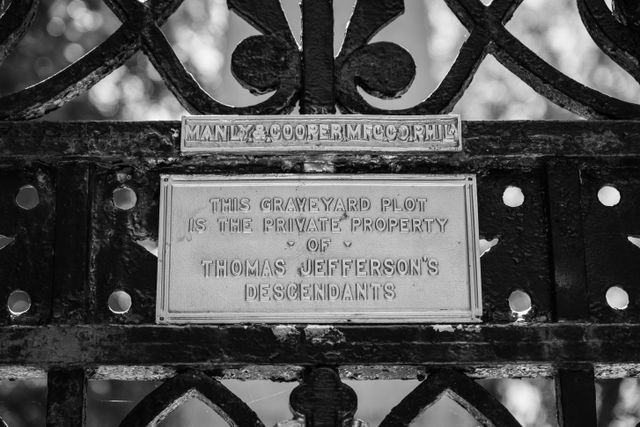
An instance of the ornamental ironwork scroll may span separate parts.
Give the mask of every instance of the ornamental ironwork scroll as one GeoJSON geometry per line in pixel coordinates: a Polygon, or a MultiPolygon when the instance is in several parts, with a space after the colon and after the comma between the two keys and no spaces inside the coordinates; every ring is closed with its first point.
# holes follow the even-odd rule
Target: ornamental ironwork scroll
{"type": "MultiPolygon", "coordinates": [[[[120,424],[121,427],[141,427],[158,423],[187,399],[198,399],[218,414],[230,425],[242,427],[261,427],[265,425],[248,405],[217,380],[200,371],[188,370],[167,380],[143,399],[131,410],[120,424]]],[[[410,425],[415,418],[445,395],[449,396],[482,425],[489,426],[519,427],[520,425],[509,411],[485,389],[463,373],[450,369],[441,369],[432,373],[394,407],[386,416],[380,425],[397,427],[410,425]]],[[[335,369],[326,366],[313,369],[309,368],[303,373],[301,382],[289,395],[290,408],[293,414],[293,420],[280,422],[277,426],[367,426],[366,421],[353,419],[358,407],[358,398],[354,390],[343,382],[335,369]]]]}
{"type": "MultiPolygon", "coordinates": [[[[0,120],[21,120],[39,118],[86,91],[140,50],[147,56],[174,95],[189,112],[200,114],[280,114],[292,111],[299,101],[301,113],[334,113],[338,107],[342,112],[377,114],[438,114],[450,112],[466,90],[482,61],[488,53],[544,97],[564,108],[586,118],[615,119],[640,119],[640,105],[620,100],[578,83],[543,60],[504,27],[523,0],[495,0],[487,6],[480,0],[443,0],[470,33],[462,46],[454,63],[437,88],[414,107],[396,110],[380,109],[367,102],[358,92],[357,87],[378,98],[399,97],[410,87],[416,75],[414,59],[403,47],[391,42],[371,42],[374,35],[404,12],[404,0],[358,0],[355,5],[341,50],[335,58],[333,54],[333,18],[332,1],[302,2],[303,46],[298,47],[278,0],[262,0],[259,7],[249,0],[228,0],[228,6],[262,34],[245,38],[232,53],[231,68],[235,77],[244,87],[257,94],[272,93],[267,100],[245,108],[225,105],[203,90],[176,55],[160,28],[184,0],[150,0],[143,2],[120,0],[104,1],[123,23],[107,40],[78,60],[56,74],[30,87],[0,98],[0,120]]],[[[613,10],[609,9],[604,0],[576,0],[584,24],[597,45],[636,80],[640,78],[640,13],[630,0],[613,0],[613,10]]],[[[32,22],[39,4],[38,0],[13,0],[0,17],[0,62],[8,56],[25,34],[32,22]]]]}

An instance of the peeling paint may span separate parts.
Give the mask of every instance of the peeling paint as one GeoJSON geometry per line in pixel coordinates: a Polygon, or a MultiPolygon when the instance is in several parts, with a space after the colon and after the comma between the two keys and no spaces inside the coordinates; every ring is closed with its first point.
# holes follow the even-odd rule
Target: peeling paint
{"type": "Polygon", "coordinates": [[[174,377],[177,371],[173,368],[161,366],[118,365],[103,365],[97,367],[95,371],[91,374],[91,379],[98,380],[113,380],[136,381],[154,381],[163,380],[174,377]]]}
{"type": "Polygon", "coordinates": [[[324,159],[316,159],[303,162],[303,169],[305,173],[335,173],[335,164],[330,160],[324,159]]]}
{"type": "Polygon", "coordinates": [[[401,365],[342,365],[339,369],[340,378],[351,380],[414,380],[424,378],[426,374],[424,366],[401,365]]]}
{"type": "Polygon", "coordinates": [[[328,344],[333,345],[346,342],[344,334],[333,326],[319,325],[309,325],[304,329],[306,340],[314,344],[328,344]]]}
{"type": "Polygon", "coordinates": [[[594,374],[596,378],[601,379],[635,378],[640,378],[640,363],[618,363],[614,364],[594,364],[594,374]]]}
{"type": "Polygon", "coordinates": [[[453,325],[441,325],[437,324],[432,326],[435,331],[438,332],[451,332],[451,333],[455,332],[453,325]]]}
{"type": "Polygon", "coordinates": [[[472,332],[477,333],[481,331],[482,329],[480,325],[476,324],[471,325],[463,324],[458,324],[455,329],[461,331],[472,332]]]}
{"type": "Polygon", "coordinates": [[[47,379],[47,374],[46,370],[38,367],[32,366],[10,365],[6,365],[4,366],[0,366],[0,379],[4,380],[5,379],[13,380],[18,379],[22,380],[27,379],[47,379]]]}
{"type": "Polygon", "coordinates": [[[276,325],[271,328],[274,335],[278,341],[282,343],[291,342],[296,342],[300,336],[300,331],[293,326],[287,325],[276,325]]]}
{"type": "Polygon", "coordinates": [[[287,382],[300,381],[304,370],[302,366],[288,365],[249,365],[242,368],[229,368],[224,370],[221,379],[232,379],[244,381],[253,380],[267,380],[277,382],[287,382]]]}
{"type": "Polygon", "coordinates": [[[472,378],[533,378],[552,378],[557,374],[557,370],[553,365],[549,364],[523,363],[521,364],[513,363],[500,364],[472,367],[465,369],[465,374],[472,378]]]}

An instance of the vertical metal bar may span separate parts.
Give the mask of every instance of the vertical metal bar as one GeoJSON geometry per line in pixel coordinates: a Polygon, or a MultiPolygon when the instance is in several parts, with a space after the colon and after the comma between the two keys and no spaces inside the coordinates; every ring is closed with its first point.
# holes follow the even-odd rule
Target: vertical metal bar
{"type": "Polygon", "coordinates": [[[65,368],[52,368],[48,373],[47,410],[46,427],[80,427],[84,425],[85,415],[86,377],[83,368],[77,368],[67,369],[65,368]]]}
{"type": "Polygon", "coordinates": [[[324,114],[335,113],[334,78],[333,27],[334,23],[333,14],[333,0],[302,0],[302,31],[303,53],[303,91],[300,103],[300,111],[304,114],[324,114]]]}
{"type": "Polygon", "coordinates": [[[549,218],[551,229],[555,285],[556,321],[576,321],[588,319],[589,315],[585,263],[585,256],[582,219],[580,174],[579,167],[574,163],[564,160],[550,162],[547,169],[549,206],[549,218]]]}
{"type": "Polygon", "coordinates": [[[595,387],[595,381],[593,367],[592,365],[584,365],[565,369],[559,369],[556,381],[556,394],[558,413],[558,422],[561,427],[597,427],[597,421],[595,387]]]}
{"type": "Polygon", "coordinates": [[[92,169],[90,165],[74,162],[60,164],[58,170],[56,188],[56,218],[54,279],[52,309],[52,322],[77,323],[86,321],[88,295],[86,287],[89,238],[89,222],[91,206],[90,192],[92,175],[92,169]]]}

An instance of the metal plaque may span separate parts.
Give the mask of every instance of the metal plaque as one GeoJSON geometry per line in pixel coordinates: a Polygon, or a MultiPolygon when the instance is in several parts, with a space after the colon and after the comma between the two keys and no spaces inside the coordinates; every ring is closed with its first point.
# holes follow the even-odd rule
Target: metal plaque
{"type": "Polygon", "coordinates": [[[302,322],[306,323],[371,322],[478,322],[481,316],[481,297],[475,176],[471,175],[404,176],[394,175],[303,176],[297,175],[224,176],[207,175],[164,175],[161,179],[157,323],[302,322]]]}
{"type": "Polygon", "coordinates": [[[456,115],[414,116],[364,116],[360,115],[328,116],[316,116],[312,115],[300,116],[232,116],[187,116],[182,118],[181,141],[181,154],[199,154],[215,152],[247,152],[316,151],[439,152],[462,151],[461,137],[460,117],[456,115]]]}

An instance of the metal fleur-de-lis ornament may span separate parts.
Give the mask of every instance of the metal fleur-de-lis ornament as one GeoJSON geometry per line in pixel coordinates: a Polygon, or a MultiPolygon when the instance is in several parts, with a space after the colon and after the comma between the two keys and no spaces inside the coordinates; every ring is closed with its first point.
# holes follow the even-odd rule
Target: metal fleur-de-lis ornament
{"type": "MultiPolygon", "coordinates": [[[[415,63],[408,51],[394,43],[386,41],[370,43],[374,35],[404,12],[404,0],[358,0],[355,5],[341,50],[335,58],[333,51],[333,10],[331,1],[302,0],[302,48],[296,43],[279,0],[227,0],[228,7],[259,31],[258,35],[248,37],[236,46],[231,59],[231,70],[236,79],[251,92],[257,94],[272,93],[267,99],[254,105],[239,107],[226,105],[204,90],[180,60],[161,30],[162,26],[185,0],[104,0],[123,23],[107,40],[56,74],[32,86],[0,98],[0,120],[21,120],[39,118],[85,92],[140,51],[147,56],[173,94],[188,111],[195,114],[279,114],[291,112],[298,104],[302,114],[333,114],[337,108],[346,113],[393,114],[438,114],[450,112],[464,93],[488,53],[545,98],[585,118],[618,119],[640,119],[640,105],[611,97],[577,82],[546,62],[520,41],[505,26],[523,0],[494,0],[487,6],[480,0],[445,0],[447,5],[469,32],[452,66],[438,86],[417,105],[399,110],[383,109],[369,103],[358,92],[359,88],[376,97],[389,98],[400,96],[410,87],[416,75],[415,63]]],[[[583,21],[592,37],[602,50],[640,82],[640,6],[636,0],[613,0],[613,13],[603,0],[576,0],[583,21]]],[[[0,63],[17,46],[33,21],[39,2],[35,0],[12,0],[0,18],[0,63]]]]}
{"type": "Polygon", "coordinates": [[[406,92],[415,78],[416,68],[413,58],[405,49],[395,43],[387,42],[368,43],[379,31],[404,12],[404,0],[388,0],[379,2],[363,1],[357,2],[350,20],[342,47],[335,61],[335,77],[336,89],[339,106],[347,112],[374,112],[372,107],[358,94],[357,85],[368,93],[379,98],[395,98],[406,92]]]}

